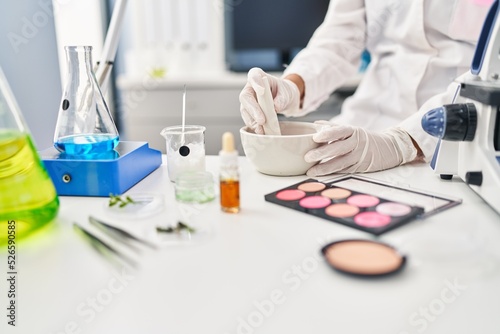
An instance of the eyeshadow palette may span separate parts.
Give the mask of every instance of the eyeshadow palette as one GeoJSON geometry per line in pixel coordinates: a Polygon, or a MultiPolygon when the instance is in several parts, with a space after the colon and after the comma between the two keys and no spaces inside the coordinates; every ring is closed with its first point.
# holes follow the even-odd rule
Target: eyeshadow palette
{"type": "Polygon", "coordinates": [[[422,217],[460,203],[460,200],[455,200],[417,191],[400,188],[381,182],[353,176],[349,176],[327,181],[320,181],[313,179],[308,179],[266,195],[265,200],[270,202],[319,217],[377,235],[381,234],[403,225],[418,217],[422,217]]]}

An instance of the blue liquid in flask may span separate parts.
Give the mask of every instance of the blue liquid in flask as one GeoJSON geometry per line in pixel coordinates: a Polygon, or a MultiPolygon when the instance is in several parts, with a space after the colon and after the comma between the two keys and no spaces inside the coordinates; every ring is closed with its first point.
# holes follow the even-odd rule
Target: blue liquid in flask
{"type": "Polygon", "coordinates": [[[119,141],[119,136],[108,134],[82,134],[80,135],[73,135],[60,138],[55,144],[55,147],[60,151],[70,155],[75,155],[79,156],[84,155],[92,155],[105,153],[114,149],[117,145],[119,141]]]}

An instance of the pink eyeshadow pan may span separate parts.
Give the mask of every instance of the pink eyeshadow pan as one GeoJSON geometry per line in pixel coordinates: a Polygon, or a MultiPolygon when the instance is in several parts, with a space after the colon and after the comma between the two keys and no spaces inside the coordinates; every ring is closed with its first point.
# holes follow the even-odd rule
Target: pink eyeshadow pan
{"type": "Polygon", "coordinates": [[[330,216],[333,217],[342,218],[351,217],[358,213],[359,212],[359,208],[355,206],[343,203],[337,203],[339,204],[334,204],[329,206],[325,209],[325,213],[330,216]]]}
{"type": "Polygon", "coordinates": [[[306,182],[308,183],[304,183],[298,186],[298,189],[307,192],[315,192],[320,191],[326,188],[326,185],[322,183],[318,182],[306,182]]]}
{"type": "Polygon", "coordinates": [[[307,209],[318,209],[326,207],[331,204],[331,200],[328,198],[321,196],[309,196],[311,197],[307,197],[300,200],[299,205],[307,209]]]}
{"type": "Polygon", "coordinates": [[[363,212],[361,213],[360,213],[354,217],[354,222],[359,225],[361,226],[368,227],[372,228],[383,227],[387,225],[391,222],[391,217],[386,215],[381,214],[377,212],[363,212]]]}
{"type": "Polygon", "coordinates": [[[392,202],[388,202],[380,204],[376,207],[376,211],[381,214],[386,215],[397,217],[404,216],[410,213],[412,209],[411,208],[410,206],[404,204],[392,202]]]}
{"type": "Polygon", "coordinates": [[[278,193],[276,196],[277,199],[287,201],[291,201],[298,200],[304,197],[307,194],[303,191],[294,189],[290,189],[288,190],[284,190],[278,193]]]}
{"type": "Polygon", "coordinates": [[[346,198],[351,195],[351,191],[347,190],[348,189],[336,188],[329,188],[331,189],[327,189],[322,192],[321,195],[335,200],[342,199],[346,198]]]}
{"type": "Polygon", "coordinates": [[[353,195],[347,199],[347,203],[356,206],[363,208],[374,206],[378,204],[379,204],[380,200],[376,197],[369,195],[353,195]]]}

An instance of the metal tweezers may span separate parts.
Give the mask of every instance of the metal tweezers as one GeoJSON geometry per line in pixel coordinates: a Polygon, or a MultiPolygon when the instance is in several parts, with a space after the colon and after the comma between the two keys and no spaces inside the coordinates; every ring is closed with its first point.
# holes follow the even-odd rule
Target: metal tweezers
{"type": "Polygon", "coordinates": [[[141,239],[130,233],[122,229],[99,220],[92,216],[89,216],[89,222],[114,239],[119,242],[122,242],[126,244],[131,248],[139,252],[141,251],[134,245],[134,242],[146,246],[151,249],[157,250],[158,248],[156,245],[146,240],[141,239]]]}
{"type": "Polygon", "coordinates": [[[74,229],[84,238],[89,241],[91,246],[100,254],[110,261],[115,266],[119,267],[123,264],[116,261],[117,258],[123,262],[127,265],[133,268],[138,268],[138,263],[134,260],[124,254],[100,239],[95,235],[87,230],[76,223],[73,224],[74,229]]]}
{"type": "MultiPolygon", "coordinates": [[[[76,231],[86,239],[89,240],[93,248],[116,265],[120,265],[116,261],[117,258],[126,264],[134,268],[138,268],[138,262],[117,249],[106,242],[102,240],[93,233],[74,222],[73,226],[76,231]]],[[[111,238],[121,243],[126,245],[137,253],[142,251],[133,243],[135,242],[144,245],[152,249],[159,249],[156,245],[145,240],[139,238],[124,230],[101,221],[91,216],[89,218],[89,222],[98,228],[111,238]]]]}

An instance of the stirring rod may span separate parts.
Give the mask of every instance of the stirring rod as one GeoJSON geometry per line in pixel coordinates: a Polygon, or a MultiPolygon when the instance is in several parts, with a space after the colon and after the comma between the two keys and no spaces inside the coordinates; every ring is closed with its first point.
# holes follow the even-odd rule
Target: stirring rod
{"type": "Polygon", "coordinates": [[[182,128],[181,141],[181,145],[184,145],[184,138],[185,124],[185,120],[186,102],[186,85],[184,85],[183,99],[182,114],[182,128]]]}

